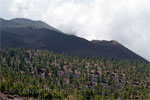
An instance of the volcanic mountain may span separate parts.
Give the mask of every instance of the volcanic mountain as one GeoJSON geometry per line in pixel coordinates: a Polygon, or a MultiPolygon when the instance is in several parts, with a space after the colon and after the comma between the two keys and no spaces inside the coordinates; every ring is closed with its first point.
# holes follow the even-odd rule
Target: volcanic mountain
{"type": "Polygon", "coordinates": [[[72,35],[68,35],[62,32],[57,29],[50,26],[44,22],[40,21],[35,21],[28,19],[21,18],[17,18],[15,19],[8,20],[2,19],[0,19],[1,31],[1,46],[2,48],[11,47],[15,47],[13,48],[20,47],[27,48],[44,49],[52,51],[56,53],[66,53],[71,55],[80,56],[87,56],[91,57],[95,56],[100,57],[109,57],[121,59],[133,60],[146,61],[146,60],[114,40],[110,41],[101,41],[97,40],[89,41],[85,39],[72,35]]]}

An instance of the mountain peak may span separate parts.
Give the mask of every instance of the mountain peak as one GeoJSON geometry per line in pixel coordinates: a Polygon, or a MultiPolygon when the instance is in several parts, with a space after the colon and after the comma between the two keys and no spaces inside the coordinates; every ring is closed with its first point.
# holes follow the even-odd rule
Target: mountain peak
{"type": "Polygon", "coordinates": [[[27,27],[33,27],[39,29],[40,28],[44,28],[56,31],[57,31],[61,32],[59,30],[53,27],[52,27],[46,23],[40,20],[35,21],[35,20],[28,19],[24,18],[15,18],[10,20],[6,20],[1,18],[1,22],[2,26],[1,24],[2,29],[10,28],[14,28],[27,27]]]}
{"type": "Polygon", "coordinates": [[[58,31],[56,28],[52,27],[46,23],[40,20],[35,21],[35,20],[28,19],[24,18],[16,18],[9,20],[20,24],[21,24],[25,26],[30,26],[38,28],[45,28],[53,30],[57,30],[58,31]]]}

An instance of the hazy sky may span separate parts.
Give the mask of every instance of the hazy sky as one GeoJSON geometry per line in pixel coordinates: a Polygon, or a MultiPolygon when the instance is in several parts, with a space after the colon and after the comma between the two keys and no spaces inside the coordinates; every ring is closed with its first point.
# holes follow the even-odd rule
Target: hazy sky
{"type": "Polygon", "coordinates": [[[150,39],[150,0],[0,0],[0,17],[7,19],[9,19],[17,17],[21,17],[28,18],[36,20],[42,20],[48,23],[48,24],[57,28],[64,32],[77,35],[78,36],[85,38],[89,40],[96,39],[101,40],[105,39],[106,40],[116,40],[138,54],[144,57],[145,58],[150,60],[150,47],[149,43],[150,39]]]}

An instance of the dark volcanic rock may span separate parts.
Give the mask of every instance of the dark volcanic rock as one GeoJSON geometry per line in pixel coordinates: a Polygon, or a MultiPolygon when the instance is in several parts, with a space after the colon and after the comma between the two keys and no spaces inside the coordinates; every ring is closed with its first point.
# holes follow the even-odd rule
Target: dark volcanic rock
{"type": "MultiPolygon", "coordinates": [[[[122,45],[116,41],[112,40],[113,41],[101,41],[97,40],[89,41],[85,39],[71,35],[67,35],[59,31],[55,30],[55,28],[48,28],[47,23],[45,27],[44,24],[42,22],[38,21],[36,22],[31,20],[25,19],[13,19],[9,21],[6,22],[9,23],[10,23],[15,26],[17,25],[14,23],[19,23],[19,24],[27,27],[20,27],[20,26],[15,28],[9,27],[1,31],[2,36],[1,44],[2,48],[11,47],[20,47],[27,48],[44,49],[52,51],[56,53],[66,53],[71,55],[80,56],[87,56],[94,57],[92,56],[103,57],[113,57],[113,58],[133,60],[146,61],[146,60],[141,57],[122,45]],[[30,24],[31,26],[28,25],[30,24]]],[[[4,26],[3,24],[2,22],[2,26],[4,26]]]]}

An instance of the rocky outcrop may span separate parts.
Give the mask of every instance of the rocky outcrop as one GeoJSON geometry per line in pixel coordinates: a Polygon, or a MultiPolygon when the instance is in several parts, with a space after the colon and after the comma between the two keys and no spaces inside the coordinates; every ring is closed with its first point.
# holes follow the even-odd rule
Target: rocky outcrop
{"type": "Polygon", "coordinates": [[[37,100],[37,99],[30,97],[21,97],[17,95],[11,95],[7,92],[5,91],[4,93],[0,93],[0,100],[37,100]]]}

